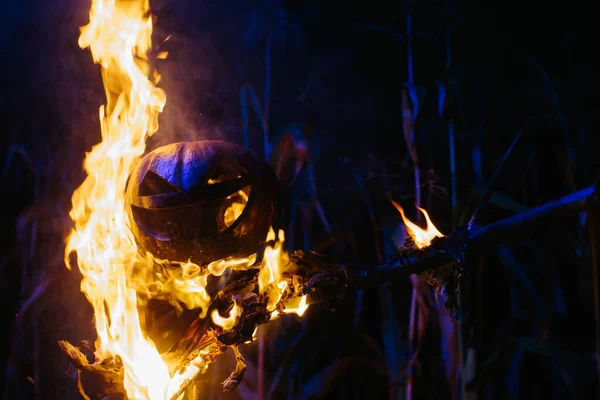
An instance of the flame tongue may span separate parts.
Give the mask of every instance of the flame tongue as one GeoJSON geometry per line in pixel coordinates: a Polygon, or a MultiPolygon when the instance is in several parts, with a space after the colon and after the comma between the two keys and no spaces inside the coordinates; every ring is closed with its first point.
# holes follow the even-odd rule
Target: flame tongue
{"type": "Polygon", "coordinates": [[[396,202],[392,200],[393,204],[400,213],[409,235],[413,238],[415,245],[419,248],[427,247],[435,237],[442,237],[444,236],[435,226],[432,222],[428,214],[424,209],[417,207],[424,215],[427,223],[427,228],[424,230],[406,218],[403,208],[396,202]]]}
{"type": "MultiPolygon", "coordinates": [[[[234,304],[228,317],[217,314],[206,315],[210,297],[206,290],[208,274],[219,276],[228,268],[246,268],[256,260],[256,254],[244,259],[216,260],[205,268],[191,263],[182,263],[179,268],[154,273],[154,265],[169,262],[140,255],[130,228],[125,207],[125,188],[130,171],[145,150],[145,140],[158,130],[158,116],[166,102],[165,92],[156,87],[160,76],[156,73],[152,82],[148,77],[150,72],[146,56],[151,46],[152,23],[147,0],[92,0],[89,24],[82,28],[78,44],[83,48],[90,48],[94,61],[102,66],[102,77],[108,104],[99,108],[102,140],[87,154],[83,165],[88,176],[73,194],[70,216],[74,223],[74,228],[68,238],[65,253],[65,261],[68,267],[71,252],[76,252],[78,266],[82,274],[81,289],[93,307],[97,334],[95,358],[97,363],[110,358],[119,358],[123,366],[125,388],[128,399],[168,400],[179,392],[181,385],[207,366],[200,355],[174,376],[169,373],[169,367],[143,330],[138,309],[142,307],[139,292],[169,300],[172,304],[200,310],[199,318],[212,317],[213,322],[226,330],[232,328],[242,309],[234,304]]],[[[276,245],[267,248],[259,276],[259,291],[268,298],[267,310],[274,313],[288,285],[282,274],[289,260],[283,248],[284,234],[279,230],[276,245]]],[[[230,209],[224,210],[224,227],[229,226],[240,214],[247,200],[247,192],[241,191],[231,202],[230,209]]],[[[307,307],[305,295],[297,304],[286,304],[284,312],[302,314],[307,307]]],[[[272,229],[267,240],[277,239],[272,229]]]]}
{"type": "Polygon", "coordinates": [[[69,254],[74,251],[78,254],[78,265],[83,275],[81,288],[94,308],[95,325],[98,335],[95,354],[98,361],[111,357],[119,357],[123,364],[125,388],[130,399],[165,399],[176,393],[185,376],[170,377],[167,366],[152,343],[143,334],[138,311],[137,285],[143,284],[144,278],[134,271],[145,271],[151,262],[139,257],[125,211],[125,185],[132,166],[145,149],[145,140],[158,129],[157,119],[166,101],[165,93],[148,79],[149,70],[146,57],[151,45],[152,21],[148,13],[149,9],[148,1],[92,0],[89,25],[82,28],[79,44],[82,48],[90,48],[94,61],[102,66],[102,76],[107,96],[107,105],[100,107],[102,142],[93,147],[83,163],[88,177],[73,194],[71,216],[75,226],[68,239],[66,250],[67,266],[69,254]]]}

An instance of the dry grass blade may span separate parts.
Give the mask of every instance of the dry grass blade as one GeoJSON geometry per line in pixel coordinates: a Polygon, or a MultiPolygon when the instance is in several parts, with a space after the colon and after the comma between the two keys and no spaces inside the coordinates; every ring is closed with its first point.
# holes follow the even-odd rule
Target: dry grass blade
{"type": "Polygon", "coordinates": [[[501,161],[497,167],[494,173],[481,197],[479,204],[473,213],[468,223],[469,228],[474,224],[478,213],[481,207],[486,204],[492,194],[495,183],[498,176],[506,162],[509,157],[513,151],[516,145],[519,141],[523,135],[531,120],[533,116],[530,116],[526,121],[504,155],[501,161]]]}

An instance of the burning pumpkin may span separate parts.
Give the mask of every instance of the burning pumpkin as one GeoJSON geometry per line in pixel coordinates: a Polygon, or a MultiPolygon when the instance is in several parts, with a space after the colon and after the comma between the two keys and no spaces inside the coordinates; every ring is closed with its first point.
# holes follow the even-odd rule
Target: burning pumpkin
{"type": "Polygon", "coordinates": [[[201,264],[229,257],[243,257],[255,252],[265,240],[269,229],[275,222],[278,205],[279,184],[273,172],[267,164],[259,160],[245,148],[229,142],[212,140],[173,143],[156,149],[146,155],[134,169],[127,184],[126,205],[133,233],[141,252],[148,251],[158,258],[182,262],[190,261],[201,264]]]}

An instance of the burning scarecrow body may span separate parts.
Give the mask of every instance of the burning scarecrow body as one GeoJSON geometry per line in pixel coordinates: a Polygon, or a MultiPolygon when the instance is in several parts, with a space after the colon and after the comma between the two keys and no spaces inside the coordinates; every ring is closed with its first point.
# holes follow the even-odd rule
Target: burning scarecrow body
{"type": "MultiPolygon", "coordinates": [[[[93,0],[89,24],[82,28],[79,44],[83,48],[90,48],[94,61],[101,66],[107,101],[100,109],[102,141],[91,149],[83,164],[88,177],[73,194],[71,216],[74,226],[67,242],[64,259],[69,268],[76,265],[82,274],[81,289],[93,307],[97,339],[78,348],[66,342],[59,343],[76,368],[73,376],[83,397],[112,396],[134,399],[163,399],[180,398],[189,382],[205,370],[217,355],[232,347],[238,366],[222,386],[229,391],[238,384],[245,368],[244,361],[236,346],[251,340],[257,326],[283,313],[303,313],[307,306],[307,285],[316,268],[303,268],[282,250],[284,233],[277,228],[279,186],[272,170],[246,150],[234,144],[220,141],[208,141],[170,144],[144,155],[146,139],[158,130],[158,116],[166,103],[166,95],[157,85],[161,76],[149,66],[148,58],[151,47],[152,23],[148,1],[93,0]],[[94,351],[88,358],[82,351],[94,351]]],[[[342,276],[341,268],[332,268],[332,276],[342,276]]]]}
{"type": "Polygon", "coordinates": [[[189,385],[220,355],[231,347],[238,364],[223,384],[224,391],[232,390],[241,381],[246,364],[237,346],[252,340],[257,327],[284,313],[302,314],[309,304],[339,299],[350,290],[370,287],[413,274],[423,274],[436,291],[448,290],[447,309],[456,316],[456,280],[465,260],[466,248],[473,252],[500,235],[512,235],[515,226],[531,227],[556,215],[580,211],[596,198],[597,188],[591,187],[540,208],[484,228],[458,228],[446,237],[436,230],[423,209],[429,225],[425,231],[403,217],[411,237],[392,260],[353,271],[327,261],[325,256],[299,250],[289,255],[283,250],[284,232],[278,228],[279,185],[271,168],[242,147],[223,141],[176,142],[146,153],[145,140],[158,130],[158,116],[166,102],[166,94],[156,86],[161,76],[149,67],[148,54],[151,47],[152,21],[147,0],[92,0],[89,24],[82,28],[79,45],[90,49],[95,62],[101,66],[107,101],[100,109],[102,140],[85,156],[84,167],[88,176],[72,196],[71,217],[74,227],[67,241],[65,260],[68,267],[77,266],[82,275],[81,289],[93,307],[97,337],[94,343],[85,342],[78,348],[64,341],[59,344],[71,361],[74,380],[83,398],[118,398],[164,400],[183,398],[189,385]]]}
{"type": "MultiPolygon", "coordinates": [[[[131,259],[124,259],[112,249],[99,260],[84,258],[91,255],[77,252],[79,265],[84,273],[82,288],[92,302],[98,301],[95,320],[99,335],[95,350],[96,363],[90,363],[80,350],[66,342],[60,344],[76,366],[75,380],[83,396],[108,395],[155,399],[179,398],[196,375],[203,372],[214,359],[232,347],[238,366],[223,384],[225,392],[234,389],[243,377],[245,362],[237,346],[252,340],[257,327],[284,313],[302,314],[310,303],[334,300],[343,296],[351,285],[356,288],[373,286],[408,273],[425,271],[430,282],[439,289],[443,288],[462,258],[464,240],[454,235],[447,239],[435,228],[424,211],[429,226],[425,231],[405,218],[402,208],[396,203],[411,235],[397,257],[386,263],[354,272],[328,262],[325,257],[312,252],[296,252],[290,255],[283,251],[284,234],[280,229],[276,235],[280,187],[271,168],[244,148],[228,142],[206,141],[174,143],[151,151],[133,165],[118,203],[119,216],[98,220],[96,230],[112,223],[125,229],[128,237],[106,230],[108,237],[99,236],[91,243],[101,246],[112,245],[106,239],[114,240],[126,248],[131,259]],[[99,352],[103,344],[108,346],[108,357],[99,352]]],[[[78,243],[90,253],[89,242],[78,243]]],[[[71,239],[78,237],[75,230],[71,239]]]]}
{"type": "MultiPolygon", "coordinates": [[[[120,200],[121,219],[100,220],[98,224],[124,223],[129,232],[128,244],[135,248],[134,260],[120,259],[114,252],[107,255],[121,263],[118,269],[85,270],[86,258],[78,258],[78,263],[84,272],[82,287],[90,300],[102,301],[99,315],[95,315],[99,335],[97,347],[105,340],[110,349],[108,358],[99,354],[100,347],[94,350],[99,361],[91,364],[80,350],[66,342],[60,344],[77,369],[75,380],[84,396],[107,395],[122,396],[124,388],[129,398],[172,399],[182,395],[188,383],[229,347],[233,349],[238,365],[223,385],[225,391],[232,390],[242,379],[246,362],[236,346],[252,341],[256,327],[286,313],[302,315],[308,304],[341,298],[351,285],[360,288],[379,284],[407,272],[427,271],[431,283],[439,289],[443,288],[462,252],[460,239],[453,254],[449,242],[433,225],[424,211],[429,227],[424,230],[405,219],[410,236],[397,259],[353,273],[315,253],[298,251],[289,256],[283,249],[284,234],[280,229],[275,236],[278,211],[279,185],[271,168],[240,146],[222,141],[198,141],[169,144],[149,153],[134,165],[120,200]],[[145,358],[154,364],[138,364],[137,358],[145,358]],[[162,379],[160,386],[151,381],[156,374],[162,379]],[[139,378],[139,370],[148,374],[149,381],[139,378]],[[94,291],[105,284],[101,292],[94,291]]],[[[110,245],[98,237],[99,245],[110,245]]],[[[403,208],[395,203],[404,219],[403,208]]]]}

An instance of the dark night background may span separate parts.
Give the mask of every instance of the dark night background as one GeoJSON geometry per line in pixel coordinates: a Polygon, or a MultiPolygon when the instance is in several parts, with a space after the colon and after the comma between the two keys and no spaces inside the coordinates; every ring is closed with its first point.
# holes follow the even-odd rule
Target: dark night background
{"type": "MultiPolygon", "coordinates": [[[[288,156],[302,167],[296,176],[287,169],[279,176],[286,185],[289,248],[315,248],[350,266],[364,265],[392,255],[403,234],[402,222],[388,199],[398,200],[415,220],[413,166],[403,131],[402,92],[418,94],[415,143],[423,185],[421,203],[444,234],[468,216],[511,142],[529,116],[534,115],[525,135],[499,176],[493,196],[481,211],[481,224],[492,222],[590,185],[597,177],[600,144],[596,98],[597,21],[588,3],[425,1],[368,2],[151,0],[156,16],[156,38],[173,37],[161,47],[170,57],[156,61],[168,99],[159,130],[148,142],[149,148],[180,140],[217,138],[245,144],[263,157],[263,132],[249,94],[254,90],[262,107],[269,86],[268,126],[274,167],[288,156]],[[455,204],[452,200],[450,131],[453,135],[456,172],[455,204]],[[407,18],[412,19],[412,57],[407,51],[407,18]],[[322,208],[326,225],[318,215],[316,204],[322,208]],[[440,92],[446,95],[440,113],[440,92]]],[[[427,287],[417,282],[414,299],[411,280],[396,282],[346,297],[333,312],[323,305],[312,306],[301,320],[291,316],[264,326],[264,390],[260,393],[257,343],[243,347],[250,363],[243,384],[231,394],[221,394],[219,384],[234,366],[230,357],[220,357],[207,374],[203,398],[284,399],[324,398],[465,399],[598,399],[598,311],[594,304],[597,239],[594,214],[586,213],[511,245],[503,243],[469,264],[461,285],[461,324],[452,324],[427,287]],[[408,334],[412,299],[417,305],[415,336],[408,334]],[[412,396],[407,395],[407,381],[412,383],[412,396]]],[[[78,28],[88,22],[89,1],[69,0],[26,0],[4,4],[0,19],[0,125],[1,129],[0,172],[2,201],[0,266],[1,320],[5,334],[0,346],[0,391],[6,399],[79,399],[79,395],[64,371],[68,363],[56,341],[94,339],[90,307],[79,289],[79,276],[63,267],[64,239],[69,230],[70,195],[85,177],[81,167],[85,151],[99,141],[98,106],[105,101],[98,66],[77,46],[78,28]]]]}

